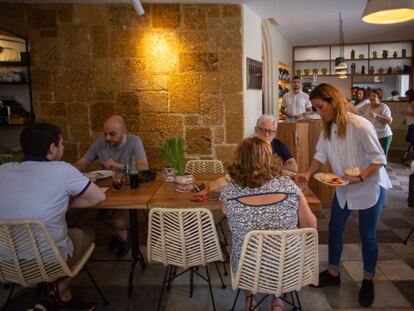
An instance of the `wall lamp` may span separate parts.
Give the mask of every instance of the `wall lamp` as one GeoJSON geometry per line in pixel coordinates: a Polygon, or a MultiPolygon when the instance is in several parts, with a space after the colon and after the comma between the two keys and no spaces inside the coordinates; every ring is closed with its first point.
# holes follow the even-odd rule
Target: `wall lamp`
{"type": "Polygon", "coordinates": [[[139,15],[143,15],[145,12],[145,11],[140,1],[138,0],[132,0],[132,3],[137,14],[139,15]]]}

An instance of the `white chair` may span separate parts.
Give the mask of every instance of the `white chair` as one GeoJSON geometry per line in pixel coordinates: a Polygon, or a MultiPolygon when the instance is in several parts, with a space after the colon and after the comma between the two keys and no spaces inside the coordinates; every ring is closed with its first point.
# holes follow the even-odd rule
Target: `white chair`
{"type": "Polygon", "coordinates": [[[53,284],[57,286],[57,281],[62,278],[76,276],[83,267],[86,270],[104,303],[108,303],[89,272],[85,265],[95,247],[94,243],[87,249],[79,261],[74,265],[69,267],[43,223],[35,220],[25,220],[21,221],[0,221],[0,282],[5,284],[9,283],[13,284],[4,308],[5,311],[12,297],[16,284],[26,287],[31,287],[43,283],[52,283],[52,289],[55,294],[57,289],[53,284]]]}
{"type": "Polygon", "coordinates": [[[204,208],[186,209],[152,208],[149,214],[148,237],[147,249],[148,253],[148,262],[158,262],[164,264],[166,269],[157,308],[159,310],[165,286],[169,289],[171,281],[185,272],[190,271],[190,297],[192,296],[193,286],[193,272],[208,282],[213,308],[215,311],[215,306],[207,264],[214,262],[218,271],[223,289],[225,286],[217,266],[217,261],[223,261],[223,257],[217,235],[217,233],[212,214],[210,211],[204,208]],[[194,268],[198,266],[205,266],[206,276],[202,275],[194,268]],[[186,270],[178,274],[175,274],[176,267],[180,267],[186,270]]]}
{"type": "Polygon", "coordinates": [[[278,297],[284,294],[283,300],[294,307],[294,310],[302,310],[299,298],[297,291],[301,290],[304,286],[311,284],[317,285],[319,280],[318,239],[318,235],[316,230],[312,228],[305,228],[301,229],[273,231],[251,231],[246,236],[235,276],[232,270],[232,286],[234,290],[238,289],[232,309],[233,311],[241,289],[250,291],[253,295],[257,293],[262,293],[267,294],[255,307],[265,300],[268,295],[274,295],[278,297]],[[286,293],[290,293],[291,299],[286,299],[286,293]]]}
{"type": "Polygon", "coordinates": [[[222,162],[219,160],[191,160],[186,163],[185,170],[187,173],[194,174],[215,174],[224,173],[224,168],[222,162]]]}

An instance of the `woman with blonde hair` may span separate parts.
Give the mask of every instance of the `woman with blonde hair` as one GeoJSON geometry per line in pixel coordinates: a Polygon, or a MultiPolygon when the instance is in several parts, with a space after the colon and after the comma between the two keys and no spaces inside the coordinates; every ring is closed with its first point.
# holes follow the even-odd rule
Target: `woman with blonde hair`
{"type": "MultiPolygon", "coordinates": [[[[282,164],[280,159],[273,155],[271,145],[266,141],[258,137],[252,137],[244,139],[236,150],[235,160],[229,168],[229,174],[233,181],[222,190],[221,197],[224,202],[222,209],[227,216],[229,227],[232,234],[232,254],[231,259],[232,271],[236,273],[245,236],[252,230],[283,230],[294,229],[298,227],[311,227],[316,228],[316,218],[311,211],[303,193],[289,177],[281,175],[282,164]]],[[[253,296],[250,292],[246,291],[245,310],[250,310],[255,304],[253,296]]],[[[283,310],[283,302],[278,297],[273,297],[272,304],[272,310],[283,310]]]]}
{"type": "Polygon", "coordinates": [[[362,242],[362,250],[364,277],[359,294],[359,301],[362,306],[370,306],[374,299],[374,286],[372,281],[375,271],[378,252],[376,237],[376,228],[384,202],[385,189],[392,187],[384,167],[386,160],[383,150],[380,144],[374,127],[369,121],[353,113],[346,99],[335,86],[327,84],[320,84],[311,92],[310,97],[313,106],[321,116],[323,123],[323,130],[320,135],[315,154],[310,166],[306,172],[297,176],[296,181],[300,184],[308,182],[312,175],[320,170],[322,165],[329,161],[334,174],[340,176],[349,181],[348,185],[336,189],[332,205],[329,226],[329,268],[319,274],[319,287],[331,286],[340,284],[339,264],[343,246],[343,236],[346,222],[353,210],[359,210],[359,229],[362,242]],[[345,174],[346,168],[352,168],[353,177],[345,174]],[[354,176],[355,170],[359,171],[359,175],[354,176]]]}

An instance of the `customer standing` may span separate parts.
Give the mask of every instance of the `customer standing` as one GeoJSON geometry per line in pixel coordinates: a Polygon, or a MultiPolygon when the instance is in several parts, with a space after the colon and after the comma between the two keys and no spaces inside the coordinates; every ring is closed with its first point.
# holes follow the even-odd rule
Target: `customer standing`
{"type": "Polygon", "coordinates": [[[349,103],[336,87],[328,84],[321,84],[312,91],[310,97],[313,107],[317,109],[323,121],[323,130],[319,138],[315,155],[307,172],[296,177],[297,184],[302,184],[308,181],[314,173],[318,172],[323,164],[328,161],[336,175],[342,176],[346,168],[358,166],[361,174],[357,177],[344,176],[351,184],[337,188],[332,204],[329,226],[329,268],[319,274],[319,287],[331,286],[340,284],[339,264],[344,242],[343,237],[346,222],[353,210],[359,210],[359,229],[362,242],[362,250],[364,277],[359,294],[359,301],[362,306],[370,306],[374,299],[374,291],[373,278],[375,273],[378,251],[376,236],[376,228],[384,202],[385,190],[392,187],[384,167],[386,159],[372,124],[365,119],[350,112],[349,103]]]}
{"type": "MultiPolygon", "coordinates": [[[[281,176],[281,162],[279,158],[274,157],[269,143],[258,137],[252,137],[246,139],[238,146],[234,163],[229,168],[229,174],[233,181],[222,190],[221,195],[225,205],[221,209],[227,216],[229,227],[232,234],[232,252],[231,261],[233,273],[236,273],[245,237],[252,230],[285,230],[306,227],[316,228],[316,218],[311,211],[304,195],[292,180],[286,176],[281,176]]],[[[273,297],[272,304],[272,310],[283,310],[283,303],[278,297],[273,297]]],[[[250,310],[249,305],[255,305],[252,293],[246,291],[245,310],[250,310]]]]}
{"type": "Polygon", "coordinates": [[[296,120],[304,115],[306,111],[312,111],[312,107],[309,100],[309,96],[301,90],[301,78],[298,76],[293,76],[291,86],[292,90],[287,93],[283,96],[282,103],[282,108],[281,112],[286,115],[286,122],[295,122],[296,120]]]}
{"type": "Polygon", "coordinates": [[[380,96],[382,96],[379,91],[379,89],[371,89],[369,95],[370,104],[367,104],[359,107],[357,110],[359,114],[368,120],[374,125],[378,138],[383,149],[386,157],[387,157],[389,149],[392,139],[392,131],[390,126],[392,122],[391,110],[387,105],[381,102],[380,96]]]}

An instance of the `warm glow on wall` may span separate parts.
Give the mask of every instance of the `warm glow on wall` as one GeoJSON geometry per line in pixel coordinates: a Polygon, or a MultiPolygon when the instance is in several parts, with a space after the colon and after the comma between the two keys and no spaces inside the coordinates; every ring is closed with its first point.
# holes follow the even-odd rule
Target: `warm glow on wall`
{"type": "Polygon", "coordinates": [[[178,51],[175,33],[169,32],[150,32],[145,35],[144,43],[145,55],[147,62],[147,68],[154,72],[159,72],[166,73],[174,71],[177,64],[178,56],[178,51]]]}

